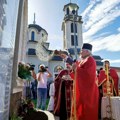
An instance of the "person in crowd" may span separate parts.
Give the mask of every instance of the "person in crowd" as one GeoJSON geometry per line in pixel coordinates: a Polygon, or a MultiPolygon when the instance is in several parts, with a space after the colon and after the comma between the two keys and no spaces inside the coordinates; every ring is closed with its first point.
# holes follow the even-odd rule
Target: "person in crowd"
{"type": "MultiPolygon", "coordinates": [[[[53,81],[50,85],[49,94],[50,97],[47,109],[48,111],[53,112],[54,108],[54,100],[55,90],[54,79],[53,81]]],[[[58,77],[56,76],[61,72],[62,68],[63,67],[59,66],[57,68],[57,72],[58,74],[54,77],[58,77]]]]}
{"type": "Polygon", "coordinates": [[[69,66],[70,65],[66,64],[66,68],[64,70],[60,71],[60,72],[56,78],[55,78],[54,82],[55,88],[54,103],[54,114],[57,116],[59,116],[60,120],[65,120],[70,119],[71,107],[72,90],[73,85],[73,81],[70,75],[69,75],[70,73],[69,66]]]}
{"type": "Polygon", "coordinates": [[[99,71],[98,80],[99,94],[99,119],[101,119],[101,109],[102,97],[105,96],[103,97],[108,96],[118,96],[118,84],[119,78],[117,73],[115,69],[111,68],[110,67],[110,62],[107,60],[105,60],[103,65],[104,65],[102,70],[99,71]]]}
{"type": "Polygon", "coordinates": [[[37,75],[38,84],[37,87],[37,108],[39,108],[43,110],[47,109],[46,108],[46,104],[47,94],[47,79],[50,77],[52,77],[52,74],[48,71],[50,70],[46,69],[44,64],[41,64],[39,68],[40,68],[39,73],[37,75]]]}
{"type": "Polygon", "coordinates": [[[100,71],[104,69],[103,68],[102,66],[97,72],[97,77],[99,77],[100,71]]]}
{"type": "Polygon", "coordinates": [[[34,67],[31,67],[30,71],[31,73],[31,87],[32,97],[33,99],[37,99],[37,85],[36,74],[34,70],[34,67]]]}
{"type": "Polygon", "coordinates": [[[49,95],[50,97],[47,109],[48,111],[53,112],[54,108],[54,98],[55,90],[54,81],[50,84],[49,95]]]}
{"type": "Polygon", "coordinates": [[[24,78],[21,79],[24,79],[23,94],[22,95],[24,99],[32,99],[34,94],[32,93],[34,93],[32,87],[33,89],[32,82],[34,82],[36,78],[36,74],[34,70],[34,65],[32,65],[29,63],[24,64],[26,63],[21,63],[20,61],[19,65],[22,65],[22,68],[18,68],[20,69],[18,71],[20,76],[24,78]]]}
{"type": "MultiPolygon", "coordinates": [[[[98,112],[98,118],[101,119],[101,101],[102,103],[101,99],[103,95],[102,92],[102,86],[98,86],[99,92],[99,99],[98,112]]],[[[98,70],[97,71],[97,86],[98,84],[98,78],[101,70],[103,70],[103,67],[102,67],[98,70]]]]}
{"type": "Polygon", "coordinates": [[[72,65],[73,70],[73,74],[71,74],[71,77],[73,77],[73,99],[72,104],[71,119],[78,120],[98,120],[98,87],[96,83],[96,63],[93,57],[92,56],[92,45],[88,43],[84,43],[82,47],[82,49],[80,53],[80,60],[75,62],[71,58],[64,54],[59,55],[67,62],[72,65]]]}
{"type": "Polygon", "coordinates": [[[105,60],[104,63],[104,69],[100,71],[98,78],[98,86],[100,87],[101,85],[102,89],[102,92],[103,96],[108,96],[106,95],[110,94],[110,96],[118,96],[118,84],[119,78],[117,73],[115,69],[111,68],[110,67],[110,62],[107,60],[105,60]]]}
{"type": "Polygon", "coordinates": [[[31,89],[32,93],[32,97],[35,101],[37,98],[37,80],[35,78],[33,82],[31,82],[31,89]]]}

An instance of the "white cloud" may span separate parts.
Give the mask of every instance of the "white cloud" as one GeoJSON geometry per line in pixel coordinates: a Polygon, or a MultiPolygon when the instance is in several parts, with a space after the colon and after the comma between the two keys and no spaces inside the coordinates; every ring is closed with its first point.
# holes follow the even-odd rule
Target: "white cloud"
{"type": "Polygon", "coordinates": [[[112,12],[105,17],[93,25],[91,27],[89,30],[83,33],[83,36],[85,36],[84,40],[85,39],[86,39],[91,36],[98,32],[98,31],[102,29],[108,25],[114,20],[117,19],[115,18],[120,16],[120,11],[112,10],[114,11],[110,11],[112,12]]]}
{"type": "Polygon", "coordinates": [[[89,14],[91,10],[96,3],[95,1],[91,0],[89,4],[89,5],[82,14],[81,14],[84,19],[85,19],[86,16],[87,18],[87,14],[89,14]]]}
{"type": "Polygon", "coordinates": [[[120,63],[120,59],[115,59],[117,60],[109,60],[111,64],[112,63],[120,63]]]}
{"type": "Polygon", "coordinates": [[[120,33],[116,34],[113,34],[107,37],[103,37],[92,40],[91,41],[91,45],[92,43],[94,47],[93,48],[93,52],[99,51],[102,50],[115,51],[113,52],[118,51],[120,51],[120,33]]]}
{"type": "Polygon", "coordinates": [[[120,31],[120,27],[116,30],[118,30],[119,33],[120,31]]]}
{"type": "Polygon", "coordinates": [[[115,60],[111,59],[105,59],[101,61],[104,62],[106,60],[108,60],[110,63],[110,65],[116,67],[114,66],[119,67],[120,67],[120,59],[113,59],[115,60]]]}
{"type": "MultiPolygon", "coordinates": [[[[120,0],[110,0],[108,3],[108,0],[102,0],[100,1],[91,3],[90,6],[87,7],[83,14],[84,27],[83,25],[83,27],[85,31],[83,34],[84,43],[85,42],[90,42],[94,47],[93,51],[107,50],[110,51],[120,51],[120,32],[118,34],[112,33],[112,34],[108,36],[104,35],[103,37],[104,33],[99,34],[101,35],[95,35],[96,33],[104,28],[109,25],[113,25],[111,23],[115,20],[120,16],[120,11],[118,5],[120,4],[120,0]],[[84,20],[85,18],[85,22],[84,20]]],[[[120,27],[116,30],[120,31],[120,27]]]]}
{"type": "Polygon", "coordinates": [[[116,10],[116,7],[120,2],[119,0],[114,0],[114,1],[112,0],[108,2],[108,0],[103,0],[102,1],[97,3],[97,2],[93,3],[92,5],[90,5],[90,7],[86,8],[86,10],[85,11],[88,11],[84,13],[88,13],[88,14],[85,14],[86,16],[83,16],[83,20],[84,18],[86,19],[87,16],[87,21],[84,22],[85,29],[87,30],[87,29],[91,28],[92,25],[94,25],[96,22],[100,21],[102,19],[107,16],[106,15],[110,14],[110,12],[111,10],[115,9],[116,11],[119,11],[119,9],[116,10]],[[96,7],[92,8],[93,7],[93,5],[96,7]],[[96,6],[94,4],[96,4],[96,6]],[[92,7],[91,6],[92,6],[92,7]]]}

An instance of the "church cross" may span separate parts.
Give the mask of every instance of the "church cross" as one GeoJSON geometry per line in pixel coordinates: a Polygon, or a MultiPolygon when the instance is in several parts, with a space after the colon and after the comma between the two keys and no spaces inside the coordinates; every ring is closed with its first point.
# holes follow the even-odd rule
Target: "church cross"
{"type": "Polygon", "coordinates": [[[33,24],[35,24],[36,23],[35,18],[35,12],[34,15],[34,19],[33,24]]]}

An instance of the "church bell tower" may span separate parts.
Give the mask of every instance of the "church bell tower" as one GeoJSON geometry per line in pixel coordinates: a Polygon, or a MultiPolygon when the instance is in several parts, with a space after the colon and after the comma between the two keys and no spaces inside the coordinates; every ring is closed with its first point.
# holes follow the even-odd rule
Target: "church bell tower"
{"type": "Polygon", "coordinates": [[[82,32],[82,17],[78,15],[78,11],[79,7],[77,4],[73,3],[68,3],[70,4],[65,5],[63,9],[64,13],[64,18],[62,23],[63,39],[63,49],[68,50],[68,51],[73,58],[75,59],[77,58],[80,51],[83,43],[82,32]]]}

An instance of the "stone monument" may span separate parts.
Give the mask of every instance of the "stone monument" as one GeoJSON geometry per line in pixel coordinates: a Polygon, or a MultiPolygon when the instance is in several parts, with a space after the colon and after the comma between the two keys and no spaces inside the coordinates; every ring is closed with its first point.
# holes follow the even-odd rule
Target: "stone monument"
{"type": "Polygon", "coordinates": [[[25,59],[23,54],[25,50],[25,45],[27,37],[27,18],[28,10],[27,4],[28,6],[28,0],[2,0],[0,3],[3,2],[3,4],[0,4],[0,8],[3,8],[4,14],[0,10],[0,23],[3,21],[1,16],[5,16],[3,17],[6,18],[6,23],[3,30],[1,28],[3,24],[0,24],[0,30],[0,34],[2,34],[2,38],[0,40],[0,83],[0,120],[9,120],[9,117],[16,112],[16,102],[22,94],[22,89],[19,89],[19,88],[16,83],[17,75],[18,63],[19,61],[23,61],[25,59]]]}
{"type": "Polygon", "coordinates": [[[0,93],[1,91],[0,96],[0,120],[7,120],[9,116],[9,110],[10,98],[11,86],[12,70],[12,63],[13,57],[12,57],[13,55],[11,53],[12,49],[8,48],[0,48],[0,93]]]}

